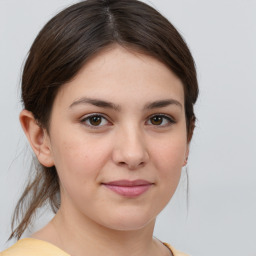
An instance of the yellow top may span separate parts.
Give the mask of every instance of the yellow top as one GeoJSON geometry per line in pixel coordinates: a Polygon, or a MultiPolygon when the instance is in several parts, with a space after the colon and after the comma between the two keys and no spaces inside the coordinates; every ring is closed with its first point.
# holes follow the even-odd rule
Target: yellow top
{"type": "MultiPolygon", "coordinates": [[[[6,250],[0,253],[0,256],[53,256],[71,256],[59,248],[50,243],[41,240],[30,238],[25,238],[20,240],[12,246],[6,250]]],[[[174,249],[173,247],[166,243],[163,244],[168,247],[171,251],[173,254],[173,256],[188,256],[174,249]]]]}
{"type": "Polygon", "coordinates": [[[169,248],[173,255],[174,256],[188,256],[188,255],[177,250],[169,244],[167,243],[163,243],[165,246],[169,248]]]}

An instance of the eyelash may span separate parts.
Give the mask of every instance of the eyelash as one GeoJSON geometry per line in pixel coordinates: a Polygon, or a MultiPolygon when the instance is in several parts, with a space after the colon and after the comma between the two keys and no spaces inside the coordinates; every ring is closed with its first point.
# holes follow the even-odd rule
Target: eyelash
{"type": "Polygon", "coordinates": [[[92,113],[94,114],[90,114],[84,117],[81,121],[81,123],[82,123],[88,127],[92,128],[93,129],[98,129],[102,127],[103,126],[105,126],[105,124],[101,125],[93,125],[89,123],[86,123],[87,121],[90,122],[90,119],[94,118],[97,117],[95,118],[99,118],[101,119],[100,123],[102,123],[102,120],[104,120],[109,124],[107,125],[111,125],[108,123],[112,123],[102,114],[98,113],[92,113]]]}
{"type": "MultiPolygon", "coordinates": [[[[107,126],[111,125],[111,122],[102,114],[98,113],[94,113],[84,117],[81,121],[81,123],[82,123],[88,127],[89,127],[93,129],[98,129],[105,126],[106,124],[107,126]],[[92,118],[100,118],[100,122],[99,125],[94,125],[90,123],[86,123],[92,121],[92,118]],[[104,121],[108,123],[102,125],[102,120],[106,120],[104,121]]],[[[171,125],[176,123],[176,122],[173,118],[168,115],[162,114],[153,114],[155,115],[151,115],[146,122],[147,125],[151,125],[155,127],[167,127],[171,125]],[[157,117],[160,118],[161,118],[161,124],[157,125],[158,124],[152,124],[152,119],[157,117]],[[164,119],[167,123],[163,125],[162,124],[164,121],[164,119]],[[151,124],[147,124],[150,120],[151,124]]]]}
{"type": "Polygon", "coordinates": [[[161,114],[155,114],[151,116],[150,116],[148,120],[149,121],[151,120],[152,123],[152,119],[156,117],[160,118],[159,117],[163,120],[162,121],[163,123],[164,118],[167,123],[163,125],[162,126],[162,122],[160,125],[156,125],[152,124],[151,125],[158,127],[158,126],[161,127],[166,127],[176,123],[177,122],[173,119],[175,118],[170,117],[169,115],[161,114]]]}

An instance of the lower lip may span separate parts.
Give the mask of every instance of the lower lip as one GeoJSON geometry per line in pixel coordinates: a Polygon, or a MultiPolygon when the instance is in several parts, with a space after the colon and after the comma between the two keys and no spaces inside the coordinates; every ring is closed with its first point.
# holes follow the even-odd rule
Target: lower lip
{"type": "Polygon", "coordinates": [[[141,185],[137,186],[120,186],[104,184],[104,186],[116,193],[123,196],[128,197],[136,197],[141,195],[145,193],[152,185],[152,184],[141,185]]]}

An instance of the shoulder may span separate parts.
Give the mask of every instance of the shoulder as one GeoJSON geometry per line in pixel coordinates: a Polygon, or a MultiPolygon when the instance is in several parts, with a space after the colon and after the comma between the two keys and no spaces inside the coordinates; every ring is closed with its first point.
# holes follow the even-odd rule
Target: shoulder
{"type": "Polygon", "coordinates": [[[24,238],[26,239],[22,239],[17,242],[12,246],[4,251],[0,253],[0,256],[46,256],[50,255],[61,256],[69,256],[69,255],[57,247],[47,242],[35,239],[29,238],[24,238]]]}
{"type": "Polygon", "coordinates": [[[181,252],[175,249],[174,247],[167,243],[163,243],[164,245],[170,249],[173,255],[174,256],[188,256],[190,255],[181,252]]]}

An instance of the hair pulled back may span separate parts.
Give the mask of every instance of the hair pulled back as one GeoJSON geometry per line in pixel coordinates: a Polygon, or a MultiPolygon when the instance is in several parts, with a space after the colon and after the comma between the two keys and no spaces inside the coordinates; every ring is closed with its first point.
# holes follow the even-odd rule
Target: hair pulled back
{"type": "MultiPolygon", "coordinates": [[[[24,67],[22,79],[22,101],[25,109],[31,111],[41,128],[49,129],[51,112],[54,100],[60,87],[72,79],[89,59],[103,49],[112,44],[116,44],[139,51],[156,58],[170,68],[183,83],[185,99],[185,108],[188,142],[191,138],[194,129],[195,117],[193,107],[198,95],[198,86],[194,61],[186,44],[173,25],[156,10],[142,2],[135,0],[87,0],[76,4],[64,10],[51,19],[42,29],[35,40],[30,50],[24,67]]],[[[45,203],[49,203],[55,213],[59,207],[59,184],[58,177],[55,167],[45,167],[38,164],[34,178],[29,182],[16,207],[12,225],[13,231],[10,237],[20,238],[23,233],[30,223],[33,216],[38,208],[42,207],[45,203]],[[14,225],[21,215],[20,221],[14,230],[14,225]]]]}

